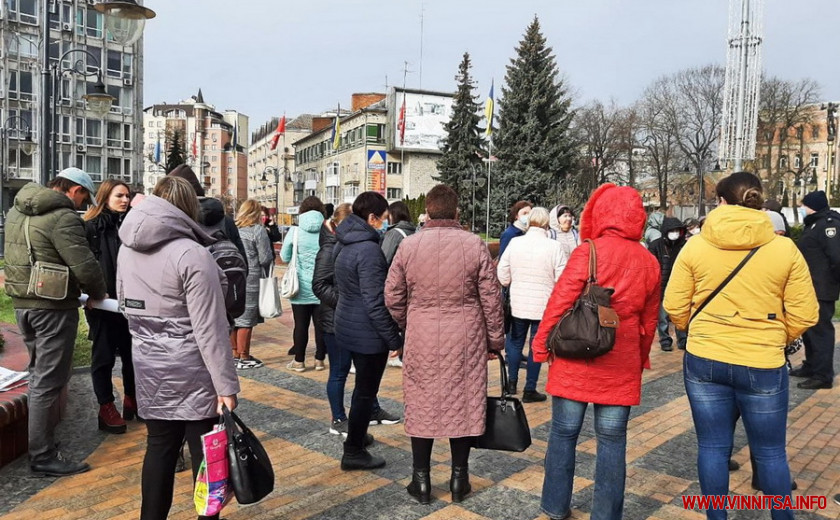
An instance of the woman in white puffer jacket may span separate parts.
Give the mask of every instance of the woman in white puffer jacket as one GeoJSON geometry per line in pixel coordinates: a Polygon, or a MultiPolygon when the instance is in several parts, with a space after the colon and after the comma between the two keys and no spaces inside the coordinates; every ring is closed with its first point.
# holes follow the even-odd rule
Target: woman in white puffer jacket
{"type": "MultiPolygon", "coordinates": [[[[549,213],[547,209],[539,207],[531,210],[529,217],[529,226],[524,235],[513,239],[504,252],[498,264],[498,276],[502,286],[510,286],[512,322],[506,341],[505,349],[508,364],[510,392],[516,394],[519,368],[526,337],[530,329],[530,342],[533,339],[556,281],[565,267],[568,257],[559,242],[548,237],[549,213]]],[[[526,382],[523,392],[522,402],[534,402],[546,400],[546,396],[535,389],[540,371],[540,364],[534,362],[529,351],[526,372],[526,382]]]]}

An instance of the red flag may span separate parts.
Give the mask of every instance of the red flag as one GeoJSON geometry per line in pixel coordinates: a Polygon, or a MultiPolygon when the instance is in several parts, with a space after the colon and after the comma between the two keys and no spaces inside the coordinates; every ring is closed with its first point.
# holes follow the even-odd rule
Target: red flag
{"type": "Polygon", "coordinates": [[[271,141],[270,146],[270,150],[274,150],[278,143],[280,136],[285,134],[286,128],[286,116],[284,115],[279,122],[274,135],[271,141]]]}
{"type": "Polygon", "coordinates": [[[197,136],[195,133],[194,136],[192,144],[192,152],[193,158],[197,158],[197,136]]]}
{"type": "Polygon", "coordinates": [[[402,145],[404,144],[405,130],[405,121],[406,103],[405,96],[404,96],[402,105],[400,109],[398,124],[398,128],[400,132],[400,144],[402,145]]]}

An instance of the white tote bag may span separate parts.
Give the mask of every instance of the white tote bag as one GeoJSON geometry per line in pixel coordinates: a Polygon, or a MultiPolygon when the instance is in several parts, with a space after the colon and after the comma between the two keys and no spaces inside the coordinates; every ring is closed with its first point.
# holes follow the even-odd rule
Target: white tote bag
{"type": "Polygon", "coordinates": [[[268,276],[260,279],[259,296],[259,309],[260,315],[264,318],[274,318],[282,315],[281,303],[278,280],[274,275],[274,265],[272,264],[269,270],[268,276]]]}
{"type": "Polygon", "coordinates": [[[292,248],[292,256],[281,282],[280,293],[283,298],[292,298],[298,295],[299,289],[299,284],[297,270],[298,240],[299,228],[296,228],[294,234],[292,248]]]}

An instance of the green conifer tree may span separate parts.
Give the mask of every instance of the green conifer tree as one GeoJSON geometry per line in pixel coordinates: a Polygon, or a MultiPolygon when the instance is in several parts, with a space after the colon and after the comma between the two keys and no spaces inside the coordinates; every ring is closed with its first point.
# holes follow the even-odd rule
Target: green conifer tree
{"type": "MultiPolygon", "coordinates": [[[[481,166],[481,158],[479,154],[483,147],[483,141],[479,125],[481,119],[478,98],[474,93],[475,83],[471,75],[471,61],[469,53],[465,51],[456,76],[457,90],[453,102],[452,115],[449,121],[444,125],[447,135],[442,144],[443,155],[437,163],[438,174],[434,179],[453,188],[459,196],[459,205],[461,221],[467,223],[471,221],[473,209],[472,204],[473,194],[475,189],[476,207],[484,207],[479,203],[486,198],[480,195],[483,190],[477,189],[473,181],[474,175],[482,179],[484,175],[481,166]]],[[[483,212],[476,209],[476,220],[483,212]]]]}
{"type": "Polygon", "coordinates": [[[505,82],[499,102],[499,128],[493,137],[493,154],[500,160],[494,164],[491,177],[492,191],[493,228],[497,234],[510,205],[517,200],[529,200],[535,204],[548,206],[554,203],[561,180],[574,169],[576,150],[570,125],[572,120],[571,99],[568,90],[559,74],[552,48],[548,46],[540,28],[539,19],[535,17],[516,50],[517,55],[507,67],[505,82]]]}
{"type": "Polygon", "coordinates": [[[180,165],[185,163],[183,144],[183,139],[180,130],[174,129],[171,134],[170,145],[167,154],[165,168],[166,173],[170,172],[180,165]]]}

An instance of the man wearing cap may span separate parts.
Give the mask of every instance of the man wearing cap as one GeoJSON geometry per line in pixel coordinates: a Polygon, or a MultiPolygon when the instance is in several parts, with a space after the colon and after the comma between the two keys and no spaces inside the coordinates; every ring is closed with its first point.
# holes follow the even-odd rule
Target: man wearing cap
{"type": "Polygon", "coordinates": [[[834,377],[833,364],[835,331],[832,322],[836,302],[840,293],[840,231],[840,214],[830,209],[825,191],[817,191],[808,194],[803,198],[800,210],[803,217],[804,227],[802,235],[797,244],[808,265],[816,292],[819,305],[819,322],[803,335],[806,358],[802,366],[791,371],[790,376],[808,378],[797,385],[801,389],[831,389],[834,377]]]}
{"type": "MultiPolygon", "coordinates": [[[[12,300],[18,325],[30,355],[29,407],[28,418],[30,470],[38,476],[62,476],[84,472],[91,468],[85,463],[70,461],[57,451],[54,432],[58,422],[60,394],[70,379],[74,347],[79,319],[79,298],[82,290],[89,295],[89,304],[107,297],[104,276],[86,240],[84,223],[77,212],[88,200],[93,204],[94,186],[88,174],[78,168],[69,168],[62,171],[46,188],[34,182],[26,184],[16,196],[6,222],[5,249],[5,290],[12,300]],[[30,284],[33,262],[55,264],[59,270],[65,265],[68,269],[66,296],[62,299],[46,298],[35,293],[45,284],[30,284]]],[[[60,278],[58,294],[62,292],[64,276],[60,278]]]]}

